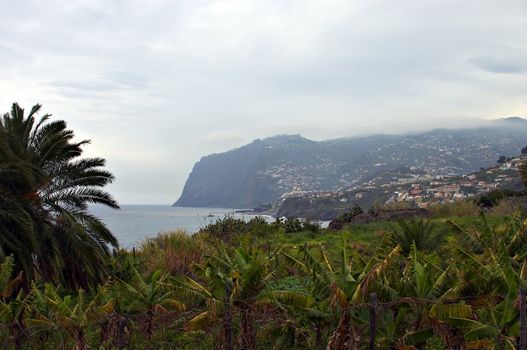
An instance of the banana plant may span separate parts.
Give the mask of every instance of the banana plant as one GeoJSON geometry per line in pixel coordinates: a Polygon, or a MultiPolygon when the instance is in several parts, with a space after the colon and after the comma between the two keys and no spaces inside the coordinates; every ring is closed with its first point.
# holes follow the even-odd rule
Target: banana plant
{"type": "Polygon", "coordinates": [[[10,339],[14,345],[15,349],[21,349],[21,338],[25,325],[23,317],[26,306],[26,300],[24,291],[19,288],[23,282],[22,271],[14,278],[12,277],[14,266],[14,258],[8,255],[0,266],[0,317],[1,327],[7,331],[10,336],[10,339]],[[15,292],[19,289],[17,293],[15,292]]]}
{"type": "Polygon", "coordinates": [[[365,323],[364,316],[364,308],[359,310],[358,306],[365,303],[372,288],[383,276],[386,271],[395,264],[402,248],[398,245],[392,248],[386,249],[390,242],[390,238],[385,235],[376,248],[374,253],[369,259],[365,260],[360,256],[356,256],[357,266],[352,266],[345,243],[341,249],[338,262],[332,263],[325,250],[321,245],[317,248],[321,258],[317,258],[307,245],[300,247],[300,254],[298,258],[291,255],[285,254],[287,260],[312,277],[319,297],[327,299],[331,307],[340,314],[338,324],[328,343],[328,349],[346,349],[350,346],[354,348],[360,348],[364,332],[352,321],[354,320],[365,323]],[[359,321],[362,315],[363,320],[359,321]]]}
{"type": "Polygon", "coordinates": [[[519,333],[519,313],[516,306],[519,289],[527,286],[527,254],[525,250],[527,242],[526,223],[521,221],[518,216],[513,217],[506,225],[492,227],[482,215],[482,226],[465,229],[458,226],[452,225],[460,236],[460,245],[457,250],[466,272],[465,291],[467,296],[472,296],[475,310],[474,317],[453,317],[449,319],[452,324],[463,329],[464,337],[467,342],[467,346],[476,346],[483,344],[488,348],[501,348],[515,349],[516,338],[519,333]]]}
{"type": "MultiPolygon", "coordinates": [[[[88,346],[87,342],[86,335],[91,325],[100,320],[104,311],[104,305],[100,303],[101,298],[106,292],[106,287],[100,287],[94,297],[90,299],[86,298],[85,293],[81,288],[76,295],[69,295],[61,296],[57,288],[50,284],[46,284],[42,291],[33,284],[29,297],[31,301],[29,315],[26,321],[28,326],[36,330],[56,331],[60,334],[65,333],[74,343],[73,350],[87,350],[88,346]]],[[[66,341],[62,340],[64,346],[66,341]]]]}
{"type": "Polygon", "coordinates": [[[267,303],[277,307],[280,312],[282,317],[271,323],[267,327],[266,333],[272,334],[273,344],[279,348],[297,347],[319,349],[323,348],[323,336],[324,330],[330,319],[329,305],[327,299],[320,299],[310,277],[304,276],[289,276],[273,282],[262,292],[259,303],[265,304],[267,303]]]}
{"type": "Polygon", "coordinates": [[[454,263],[449,263],[442,268],[440,258],[434,254],[428,254],[418,251],[416,244],[412,244],[410,253],[404,263],[401,275],[392,276],[391,287],[396,292],[398,302],[391,308],[393,313],[392,319],[394,323],[386,328],[388,332],[381,336],[380,342],[387,345],[395,343],[401,346],[411,346],[425,342],[434,336],[441,338],[445,346],[451,348],[460,342],[445,321],[445,317],[472,317],[472,308],[468,304],[456,302],[457,298],[456,289],[458,282],[457,277],[460,273],[454,263]],[[410,316],[411,322],[401,322],[410,316]]]}
{"type": "Polygon", "coordinates": [[[187,323],[187,328],[192,330],[202,328],[213,321],[229,315],[225,315],[225,307],[233,307],[233,311],[238,313],[240,322],[238,341],[240,348],[253,350],[256,346],[256,332],[254,328],[254,317],[261,291],[276,277],[273,268],[273,264],[278,256],[278,252],[274,252],[268,256],[255,247],[247,248],[239,248],[230,253],[221,245],[216,255],[207,256],[205,265],[195,265],[194,268],[201,281],[195,280],[187,276],[184,280],[179,281],[180,287],[184,290],[205,300],[207,304],[207,310],[199,314],[187,323]]]}
{"type": "Polygon", "coordinates": [[[513,264],[514,258],[509,256],[508,248],[506,242],[500,241],[497,245],[497,251],[485,249],[490,258],[481,260],[475,255],[467,252],[463,252],[473,263],[470,267],[475,275],[479,276],[478,280],[491,285],[492,290],[491,297],[480,298],[478,307],[475,313],[475,317],[469,318],[453,317],[449,318],[453,324],[462,328],[464,332],[464,337],[468,344],[475,343],[479,344],[486,343],[489,348],[505,349],[515,349],[516,338],[519,334],[519,313],[516,306],[519,288],[527,285],[526,281],[525,268],[515,270],[513,264]]]}
{"type": "Polygon", "coordinates": [[[140,274],[132,263],[129,263],[130,271],[131,275],[128,281],[115,277],[116,281],[123,289],[128,310],[131,314],[145,315],[145,329],[148,339],[152,336],[154,329],[156,317],[162,314],[165,314],[170,311],[184,311],[185,305],[174,297],[175,291],[169,280],[169,274],[160,270],[155,271],[148,276],[144,277],[140,274]]]}

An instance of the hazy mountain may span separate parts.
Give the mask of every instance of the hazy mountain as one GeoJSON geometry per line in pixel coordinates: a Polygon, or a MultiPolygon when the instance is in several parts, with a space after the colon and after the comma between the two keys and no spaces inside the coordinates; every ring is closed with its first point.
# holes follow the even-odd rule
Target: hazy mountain
{"type": "Polygon", "coordinates": [[[249,144],[224,153],[208,155],[196,163],[175,206],[251,208],[264,203],[273,201],[292,193],[318,191],[341,190],[358,185],[376,175],[403,166],[412,166],[429,174],[442,174],[457,175],[471,172],[494,164],[501,155],[509,156],[518,154],[520,149],[527,145],[527,120],[516,116],[491,122],[487,126],[468,129],[438,129],[427,132],[402,135],[375,135],[366,137],[337,139],[317,142],[295,135],[285,135],[256,140],[249,144]]]}

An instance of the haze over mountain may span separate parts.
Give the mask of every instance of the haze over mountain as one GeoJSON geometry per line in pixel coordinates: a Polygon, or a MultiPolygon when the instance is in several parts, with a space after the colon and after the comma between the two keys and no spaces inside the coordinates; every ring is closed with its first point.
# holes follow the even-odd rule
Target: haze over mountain
{"type": "Polygon", "coordinates": [[[295,193],[346,189],[365,181],[373,176],[403,166],[412,166],[429,174],[442,175],[459,175],[492,165],[501,155],[510,156],[517,155],[522,147],[527,146],[527,120],[517,117],[498,120],[478,127],[459,129],[437,129],[426,132],[401,135],[375,135],[357,138],[344,138],[315,142],[298,135],[284,135],[255,140],[249,144],[227,152],[205,156],[195,164],[181,196],[174,205],[179,206],[251,208],[295,193]]]}

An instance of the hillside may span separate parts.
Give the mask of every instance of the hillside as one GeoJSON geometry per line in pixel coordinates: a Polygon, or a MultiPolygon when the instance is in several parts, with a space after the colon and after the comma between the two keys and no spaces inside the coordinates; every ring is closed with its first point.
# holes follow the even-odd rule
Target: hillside
{"type": "Polygon", "coordinates": [[[497,120],[483,127],[468,129],[438,129],[422,133],[402,135],[376,135],[358,138],[345,138],[318,142],[306,139],[299,135],[286,135],[256,140],[249,144],[227,152],[203,157],[194,167],[175,206],[249,208],[295,195],[325,191],[342,191],[365,184],[373,178],[402,167],[412,167],[413,171],[433,176],[442,175],[453,176],[465,174],[493,165],[501,155],[510,156],[517,154],[527,143],[527,123],[525,119],[515,117],[497,120]]]}
{"type": "Polygon", "coordinates": [[[483,194],[497,189],[504,190],[520,191],[524,189],[518,171],[525,158],[522,156],[511,158],[501,164],[479,170],[462,176],[430,175],[417,170],[413,167],[402,167],[382,174],[371,179],[361,186],[356,186],[344,191],[338,191],[316,192],[288,197],[281,203],[277,211],[277,217],[300,217],[318,220],[332,220],[338,215],[357,205],[365,209],[375,204],[381,204],[393,202],[404,202],[415,208],[427,208],[431,205],[449,203],[475,198],[483,194]]]}

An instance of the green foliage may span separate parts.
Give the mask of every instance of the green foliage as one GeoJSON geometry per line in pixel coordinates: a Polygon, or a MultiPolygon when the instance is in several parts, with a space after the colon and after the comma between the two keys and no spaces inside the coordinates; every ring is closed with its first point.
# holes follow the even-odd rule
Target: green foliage
{"type": "Polygon", "coordinates": [[[287,218],[283,223],[284,229],[286,233],[296,233],[302,231],[303,227],[302,226],[302,222],[297,218],[287,218]]]}
{"type": "Polygon", "coordinates": [[[221,219],[209,224],[200,230],[199,234],[204,234],[214,239],[217,239],[226,242],[235,244],[240,242],[245,236],[256,237],[266,237],[274,233],[274,231],[278,228],[277,224],[268,224],[264,218],[257,216],[248,221],[245,221],[241,219],[237,219],[231,216],[226,216],[221,219]]]}
{"type": "Polygon", "coordinates": [[[16,102],[9,113],[4,114],[0,122],[0,256],[14,256],[15,270],[24,272],[24,287],[28,291],[31,279],[38,277],[46,281],[64,284],[74,289],[80,287],[88,289],[104,281],[107,270],[106,265],[109,255],[109,246],[117,246],[117,241],[100,220],[88,213],[87,208],[88,203],[97,203],[118,209],[116,201],[100,188],[113,181],[113,175],[103,169],[105,162],[102,158],[81,158],[82,147],[90,141],[73,142],[74,132],[68,129],[64,121],[49,121],[50,114],[37,119],[41,106],[36,104],[26,117],[24,111],[16,102]]]}
{"type": "Polygon", "coordinates": [[[526,194],[523,192],[519,192],[511,190],[501,189],[496,189],[498,190],[493,190],[479,197],[476,202],[478,206],[485,208],[491,208],[499,204],[505,198],[517,196],[522,196],[526,194]]]}

